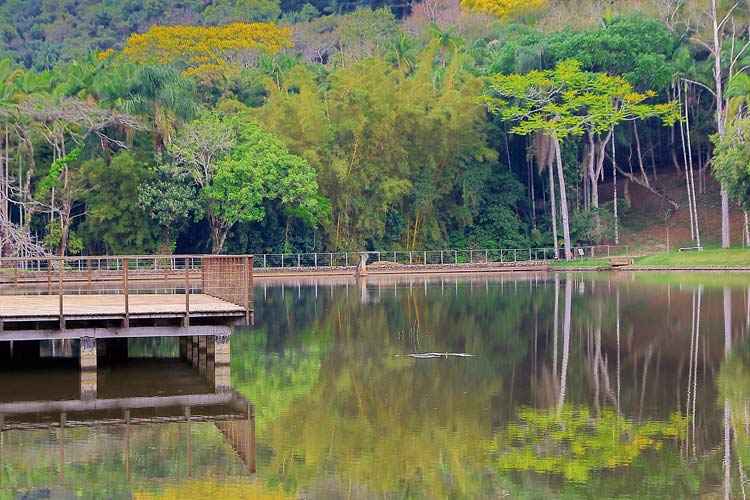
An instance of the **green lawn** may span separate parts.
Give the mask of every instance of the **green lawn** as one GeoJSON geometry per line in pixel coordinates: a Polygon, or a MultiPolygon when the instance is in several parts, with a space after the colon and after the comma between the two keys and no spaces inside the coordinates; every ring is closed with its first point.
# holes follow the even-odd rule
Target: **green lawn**
{"type": "Polygon", "coordinates": [[[707,249],[700,252],[696,251],[684,252],[680,253],[676,251],[672,252],[641,257],[635,259],[635,264],[641,266],[750,266],[750,249],[742,248],[732,248],[727,250],[717,249],[707,249]]]}
{"type": "Polygon", "coordinates": [[[550,267],[555,268],[567,268],[571,267],[576,268],[591,268],[596,269],[605,268],[609,268],[611,267],[608,260],[596,259],[581,259],[583,260],[576,259],[578,260],[565,261],[563,260],[550,263],[550,267]]]}

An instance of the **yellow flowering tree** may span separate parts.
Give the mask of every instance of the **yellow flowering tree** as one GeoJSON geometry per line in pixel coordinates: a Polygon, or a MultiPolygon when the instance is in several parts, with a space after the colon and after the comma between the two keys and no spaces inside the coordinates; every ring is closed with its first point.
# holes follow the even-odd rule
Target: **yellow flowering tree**
{"type": "Polygon", "coordinates": [[[174,64],[180,68],[186,76],[197,76],[220,74],[232,67],[247,65],[256,59],[259,54],[267,52],[273,53],[292,46],[291,31],[287,28],[281,28],[272,23],[234,23],[224,26],[194,26],[190,25],[164,26],[155,25],[143,34],[134,33],[128,38],[122,53],[127,60],[138,61],[148,60],[166,64],[174,64]]]}
{"type": "Polygon", "coordinates": [[[461,7],[465,9],[492,14],[502,18],[518,13],[531,10],[545,4],[548,0],[461,0],[461,7]]]}

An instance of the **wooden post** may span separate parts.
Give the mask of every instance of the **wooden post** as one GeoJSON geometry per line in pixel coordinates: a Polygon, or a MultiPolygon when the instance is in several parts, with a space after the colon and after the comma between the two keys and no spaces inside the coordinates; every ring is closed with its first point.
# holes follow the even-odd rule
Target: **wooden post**
{"type": "Polygon", "coordinates": [[[47,271],[48,289],[48,293],[52,294],[51,293],[51,286],[52,268],[51,259],[47,259],[47,271]]]}
{"type": "Polygon", "coordinates": [[[189,271],[190,273],[189,264],[189,257],[185,257],[185,313],[184,326],[189,328],[190,324],[190,290],[189,271]]]}
{"type": "Polygon", "coordinates": [[[90,292],[92,285],[92,259],[88,257],[87,262],[87,276],[88,288],[90,292]]]}
{"type": "Polygon", "coordinates": [[[124,410],[124,417],[126,425],[126,453],[125,457],[126,475],[126,480],[129,482],[131,479],[130,458],[131,452],[131,415],[130,410],[124,410]]]}
{"type": "Polygon", "coordinates": [[[14,278],[14,288],[17,288],[18,284],[18,261],[14,260],[13,268],[14,278]]]}
{"type": "Polygon", "coordinates": [[[123,279],[124,301],[124,315],[123,328],[129,328],[129,301],[128,262],[128,258],[123,258],[123,279]]]}
{"type": "Polygon", "coordinates": [[[243,278],[244,290],[243,290],[246,319],[246,324],[250,324],[250,308],[252,301],[251,297],[252,279],[252,258],[248,256],[244,257],[244,269],[243,278]]]}
{"type": "Polygon", "coordinates": [[[248,463],[249,472],[253,474],[256,472],[256,448],[255,425],[255,409],[253,403],[248,403],[249,448],[250,456],[248,463]]]}
{"type": "Polygon", "coordinates": [[[61,257],[59,261],[58,284],[59,308],[59,326],[60,330],[65,330],[64,305],[63,293],[64,291],[63,281],[64,277],[63,275],[64,271],[64,261],[61,257]]]}

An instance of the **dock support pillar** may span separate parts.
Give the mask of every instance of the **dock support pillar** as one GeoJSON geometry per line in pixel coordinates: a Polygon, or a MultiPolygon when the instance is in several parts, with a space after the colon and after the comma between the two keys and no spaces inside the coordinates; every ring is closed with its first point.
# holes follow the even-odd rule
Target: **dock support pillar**
{"type": "Polygon", "coordinates": [[[205,373],[207,377],[211,382],[215,382],[215,337],[211,336],[206,336],[206,369],[205,373]]]}
{"type": "Polygon", "coordinates": [[[0,342],[0,366],[4,367],[9,365],[11,361],[11,343],[8,341],[4,342],[0,342]]]}
{"type": "Polygon", "coordinates": [[[82,337],[80,340],[80,386],[81,400],[88,401],[96,399],[97,395],[97,339],[90,337],[82,337]]]}
{"type": "Polygon", "coordinates": [[[198,336],[192,336],[192,355],[191,359],[193,367],[199,367],[199,343],[198,336]]]}
{"type": "Polygon", "coordinates": [[[231,359],[230,342],[230,334],[221,334],[214,337],[214,379],[215,389],[217,393],[224,392],[231,390],[231,372],[230,363],[231,359]]]}
{"type": "Polygon", "coordinates": [[[199,355],[198,364],[199,371],[201,374],[205,374],[207,370],[207,336],[198,336],[199,355]]]}
{"type": "Polygon", "coordinates": [[[183,361],[189,360],[188,359],[188,337],[179,337],[179,359],[183,361]]]}

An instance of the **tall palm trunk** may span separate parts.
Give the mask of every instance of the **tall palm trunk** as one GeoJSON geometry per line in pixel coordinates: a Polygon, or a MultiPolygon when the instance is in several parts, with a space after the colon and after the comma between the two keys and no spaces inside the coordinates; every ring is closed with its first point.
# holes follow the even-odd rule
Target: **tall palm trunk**
{"type": "Polygon", "coordinates": [[[564,248],[566,261],[571,259],[571,244],[569,226],[569,214],[566,191],[560,143],[556,134],[552,136],[555,150],[560,190],[560,206],[563,231],[564,248]]]}
{"type": "MultiPolygon", "coordinates": [[[[719,22],[717,14],[716,0],[711,0],[711,11],[712,21],[713,43],[712,55],[714,59],[714,69],[713,73],[715,86],[716,113],[717,131],[720,138],[724,137],[724,111],[723,113],[724,102],[722,82],[721,47],[719,22]]],[[[729,202],[728,193],[725,186],[721,186],[721,203],[722,225],[722,248],[729,248],[731,242],[730,238],[729,217],[729,202]]]]}
{"type": "Polygon", "coordinates": [[[556,199],[554,179],[554,171],[552,161],[550,161],[547,166],[549,174],[550,198],[551,217],[554,249],[555,255],[555,259],[559,259],[559,247],[557,225],[557,214],[556,199]]]}

